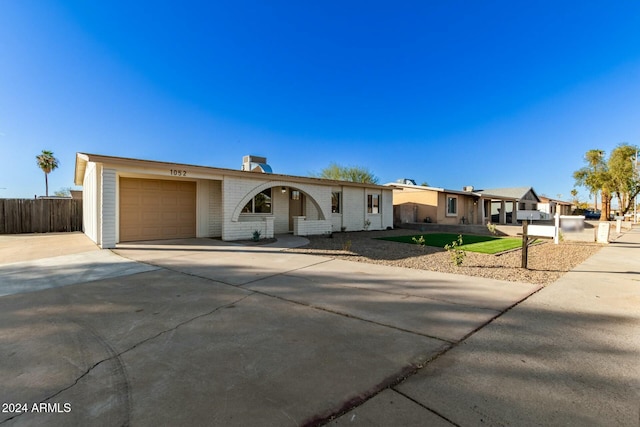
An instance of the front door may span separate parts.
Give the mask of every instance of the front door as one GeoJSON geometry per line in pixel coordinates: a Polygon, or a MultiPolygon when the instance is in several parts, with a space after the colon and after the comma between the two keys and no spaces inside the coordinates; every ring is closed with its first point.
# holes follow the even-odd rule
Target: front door
{"type": "Polygon", "coordinates": [[[290,189],[289,212],[289,231],[293,232],[293,217],[298,216],[304,216],[304,202],[303,204],[304,195],[298,190],[290,189]]]}

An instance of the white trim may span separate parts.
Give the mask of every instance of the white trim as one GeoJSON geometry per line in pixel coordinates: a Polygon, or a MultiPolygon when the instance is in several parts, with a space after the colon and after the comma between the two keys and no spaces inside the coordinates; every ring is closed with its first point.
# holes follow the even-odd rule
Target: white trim
{"type": "Polygon", "coordinates": [[[459,206],[458,201],[458,197],[457,195],[453,195],[445,194],[445,216],[448,217],[456,217],[458,216],[459,206]],[[455,204],[456,212],[452,213],[449,212],[449,199],[453,199],[455,200],[455,204]]]}

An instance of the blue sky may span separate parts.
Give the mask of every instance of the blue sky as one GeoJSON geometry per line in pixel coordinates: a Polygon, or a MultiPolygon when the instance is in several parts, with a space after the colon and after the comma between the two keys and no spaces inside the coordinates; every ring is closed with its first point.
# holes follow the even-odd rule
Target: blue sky
{"type": "MultiPolygon", "coordinates": [[[[331,162],[368,167],[384,183],[405,177],[444,188],[533,186],[538,192],[567,199],[574,184],[571,173],[582,166],[582,155],[593,147],[609,151],[621,142],[640,144],[640,2],[561,1],[519,2],[508,1],[384,2],[200,1],[104,2],[29,0],[0,1],[0,197],[31,197],[44,194],[44,180],[34,158],[43,149],[53,150],[62,167],[50,174],[50,192],[72,186],[76,151],[238,169],[244,154],[264,155],[275,172],[302,176],[319,171],[331,162]]],[[[579,189],[584,200],[588,191],[579,189]]]]}

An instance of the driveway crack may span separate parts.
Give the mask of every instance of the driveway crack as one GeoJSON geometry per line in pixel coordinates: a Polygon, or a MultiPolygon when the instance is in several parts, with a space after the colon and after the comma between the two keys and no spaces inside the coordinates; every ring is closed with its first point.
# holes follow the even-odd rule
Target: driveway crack
{"type": "Polygon", "coordinates": [[[452,342],[446,347],[429,359],[403,375],[399,375],[398,379],[389,384],[383,385],[363,396],[356,402],[348,407],[346,407],[329,416],[320,417],[307,424],[309,426],[317,426],[324,425],[362,405],[369,400],[386,389],[390,389],[400,394],[447,421],[455,426],[459,425],[441,414],[410,397],[395,388],[400,385],[409,378],[413,376],[423,369],[429,364],[442,357],[450,351],[462,344],[468,339],[493,322],[534,295],[541,291],[545,287],[540,287],[521,299],[501,311],[495,316],[490,319],[467,334],[457,342],[452,342]]]}
{"type": "MultiPolygon", "coordinates": [[[[235,305],[241,302],[245,299],[255,294],[254,291],[229,303],[217,307],[207,312],[183,321],[168,329],[162,331],[141,341],[118,353],[114,354],[95,363],[73,381],[73,383],[61,389],[40,401],[39,404],[44,403],[53,399],[62,393],[76,386],[81,380],[92,372],[95,368],[104,363],[116,359],[142,345],[163,335],[174,331],[181,327],[194,321],[211,315],[218,311],[235,305]]],[[[4,420],[0,421],[0,425],[19,417],[27,413],[25,412],[13,416],[4,420]]]]}

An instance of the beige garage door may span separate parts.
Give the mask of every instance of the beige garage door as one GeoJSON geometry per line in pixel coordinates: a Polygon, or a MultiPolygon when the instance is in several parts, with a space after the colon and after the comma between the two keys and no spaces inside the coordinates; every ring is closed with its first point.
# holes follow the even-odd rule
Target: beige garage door
{"type": "Polygon", "coordinates": [[[196,182],[124,178],[120,178],[120,242],[132,241],[183,238],[195,237],[196,223],[196,182]]]}

